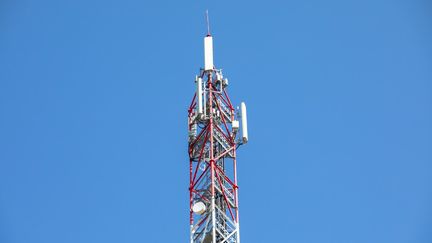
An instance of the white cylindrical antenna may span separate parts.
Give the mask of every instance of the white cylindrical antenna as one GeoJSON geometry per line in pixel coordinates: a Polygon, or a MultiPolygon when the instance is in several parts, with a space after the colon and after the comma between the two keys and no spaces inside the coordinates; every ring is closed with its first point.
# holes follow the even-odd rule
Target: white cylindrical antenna
{"type": "Polygon", "coordinates": [[[197,108],[198,113],[200,116],[203,112],[203,102],[202,91],[203,93],[202,84],[202,78],[198,77],[196,80],[196,84],[197,90],[196,90],[197,108]]]}
{"type": "Polygon", "coordinates": [[[205,71],[209,70],[213,70],[214,65],[213,64],[213,43],[212,36],[209,35],[204,38],[204,63],[205,61],[204,69],[205,71]]]}
{"type": "Polygon", "coordinates": [[[241,112],[242,130],[242,135],[243,143],[247,143],[248,141],[248,136],[247,119],[247,115],[246,106],[244,102],[242,102],[241,105],[241,112]]]}
{"type": "Polygon", "coordinates": [[[207,103],[206,94],[205,85],[204,83],[203,96],[203,109],[204,117],[206,117],[207,113],[207,103]]]}

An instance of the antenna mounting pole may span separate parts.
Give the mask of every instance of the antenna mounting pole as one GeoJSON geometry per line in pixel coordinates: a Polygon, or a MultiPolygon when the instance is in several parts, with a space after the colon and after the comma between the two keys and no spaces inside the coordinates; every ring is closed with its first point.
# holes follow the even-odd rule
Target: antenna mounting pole
{"type": "Polygon", "coordinates": [[[209,19],[208,10],[206,10],[206,17],[207,31],[207,36],[211,36],[210,31],[210,26],[209,19]]]}

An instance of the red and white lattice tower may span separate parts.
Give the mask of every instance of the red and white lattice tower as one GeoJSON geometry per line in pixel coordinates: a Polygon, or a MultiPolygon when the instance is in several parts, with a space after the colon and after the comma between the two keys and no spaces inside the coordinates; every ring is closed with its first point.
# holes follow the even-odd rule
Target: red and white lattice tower
{"type": "Polygon", "coordinates": [[[240,236],[238,196],[236,149],[241,145],[247,143],[248,139],[247,128],[246,108],[245,103],[241,103],[240,109],[235,110],[227,93],[228,80],[222,76],[222,69],[216,69],[213,63],[213,40],[209,33],[204,39],[204,50],[205,62],[195,80],[196,86],[196,91],[188,111],[188,120],[189,142],[188,150],[190,162],[190,243],[240,243],[240,236]]]}

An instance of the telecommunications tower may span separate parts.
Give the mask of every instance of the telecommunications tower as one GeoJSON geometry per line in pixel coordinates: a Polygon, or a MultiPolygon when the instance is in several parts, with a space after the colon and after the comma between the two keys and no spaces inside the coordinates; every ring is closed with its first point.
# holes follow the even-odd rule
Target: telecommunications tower
{"type": "Polygon", "coordinates": [[[238,201],[236,148],[248,142],[246,107],[245,103],[241,103],[240,107],[234,108],[227,93],[228,79],[224,78],[221,69],[214,68],[213,59],[213,39],[208,28],[208,32],[204,39],[204,68],[200,68],[200,73],[195,77],[196,91],[188,111],[188,120],[189,144],[188,149],[190,164],[190,243],[240,243],[239,209],[238,201]]]}

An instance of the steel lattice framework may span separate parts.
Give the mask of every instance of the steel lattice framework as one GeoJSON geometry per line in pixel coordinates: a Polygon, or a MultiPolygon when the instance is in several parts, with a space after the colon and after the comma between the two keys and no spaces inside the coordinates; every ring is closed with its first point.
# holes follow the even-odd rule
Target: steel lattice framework
{"type": "Polygon", "coordinates": [[[239,124],[235,116],[240,116],[235,110],[227,93],[228,80],[223,78],[221,69],[211,68],[213,69],[201,69],[195,81],[201,92],[196,92],[188,109],[188,119],[189,141],[188,151],[190,162],[190,184],[189,188],[190,194],[190,243],[240,243],[238,195],[236,153],[236,149],[245,141],[237,138],[239,124]],[[194,212],[193,208],[196,203],[200,203],[204,209],[200,213],[194,212]]]}

